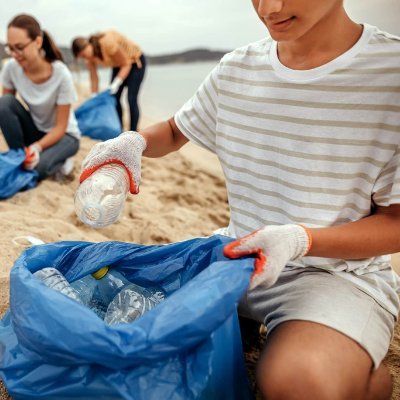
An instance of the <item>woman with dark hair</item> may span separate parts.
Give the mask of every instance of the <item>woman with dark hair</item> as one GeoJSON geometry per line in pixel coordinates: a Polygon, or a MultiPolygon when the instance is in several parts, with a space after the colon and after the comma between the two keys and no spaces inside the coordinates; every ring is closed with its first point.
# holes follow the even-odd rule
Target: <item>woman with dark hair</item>
{"type": "Polygon", "coordinates": [[[63,62],[62,54],[46,31],[42,30],[36,19],[29,15],[22,14],[15,17],[8,25],[6,51],[12,58],[4,67],[2,75],[3,96],[0,97],[0,127],[10,149],[25,148],[26,156],[24,167],[29,170],[36,169],[40,179],[53,175],[60,170],[66,173],[70,172],[73,166],[71,157],[76,154],[79,148],[80,131],[71,105],[77,98],[71,74],[67,67],[63,62]],[[27,106],[28,110],[15,98],[17,92],[27,106]]]}
{"type": "Polygon", "coordinates": [[[124,87],[126,86],[128,90],[128,101],[130,113],[130,130],[136,130],[139,118],[139,109],[137,99],[140,87],[144,76],[146,63],[145,58],[139,46],[118,32],[110,30],[92,36],[88,38],[80,37],[75,38],[72,43],[72,52],[76,58],[83,58],[86,62],[90,74],[92,94],[98,92],[98,77],[96,67],[98,65],[112,67],[111,83],[108,89],[117,99],[117,111],[122,125],[122,107],[120,102],[120,98],[124,87]]]}

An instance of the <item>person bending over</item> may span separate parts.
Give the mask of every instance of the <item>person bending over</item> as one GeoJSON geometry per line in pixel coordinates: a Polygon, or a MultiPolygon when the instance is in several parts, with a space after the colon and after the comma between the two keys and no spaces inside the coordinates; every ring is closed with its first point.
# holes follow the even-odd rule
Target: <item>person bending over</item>
{"type": "Polygon", "coordinates": [[[111,30],[93,35],[88,38],[80,37],[75,38],[72,43],[72,51],[75,57],[84,59],[88,68],[90,74],[92,94],[98,92],[99,87],[97,69],[97,65],[105,66],[112,68],[111,82],[109,88],[111,94],[115,95],[117,99],[117,110],[122,126],[122,114],[121,95],[124,87],[127,87],[127,96],[130,114],[130,129],[136,131],[139,119],[138,93],[144,77],[146,66],[146,59],[139,46],[135,43],[118,32],[111,30]]]}

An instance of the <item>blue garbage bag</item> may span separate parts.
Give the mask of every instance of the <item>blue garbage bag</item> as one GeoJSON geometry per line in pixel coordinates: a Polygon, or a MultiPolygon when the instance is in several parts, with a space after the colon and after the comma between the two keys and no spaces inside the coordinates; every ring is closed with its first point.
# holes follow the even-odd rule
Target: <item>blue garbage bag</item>
{"type": "Polygon", "coordinates": [[[87,100],[75,110],[75,114],[81,133],[94,139],[105,140],[114,138],[120,134],[122,129],[118,114],[116,108],[116,101],[115,96],[111,95],[109,90],[106,90],[87,100]]]}
{"type": "Polygon", "coordinates": [[[174,399],[181,400],[200,399],[205,400],[236,399],[241,400],[251,398],[244,362],[236,309],[238,301],[248,285],[253,266],[253,259],[227,260],[222,253],[222,247],[232,239],[220,236],[200,238],[172,244],[148,246],[118,242],[89,243],[85,242],[59,242],[32,247],[21,254],[10,273],[10,309],[0,323],[0,375],[13,399],[41,399],[52,400],[75,399],[124,399],[147,400],[174,399]],[[133,323],[108,326],[89,309],[69,298],[47,287],[31,274],[44,267],[52,266],[60,270],[69,281],[73,281],[106,265],[115,268],[140,285],[159,285],[166,291],[167,299],[133,323]]]}
{"type": "Polygon", "coordinates": [[[38,174],[36,170],[28,171],[23,169],[22,165],[25,158],[25,153],[24,149],[13,149],[6,152],[0,153],[0,199],[6,199],[11,197],[20,191],[27,190],[33,188],[37,185],[38,178],[38,174]]]}

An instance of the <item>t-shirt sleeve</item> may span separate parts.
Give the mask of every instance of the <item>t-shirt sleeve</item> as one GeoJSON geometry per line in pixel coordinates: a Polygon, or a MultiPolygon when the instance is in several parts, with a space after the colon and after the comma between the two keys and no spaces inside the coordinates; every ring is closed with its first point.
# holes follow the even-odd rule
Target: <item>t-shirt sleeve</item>
{"type": "Polygon", "coordinates": [[[61,105],[71,104],[77,101],[77,96],[76,92],[71,73],[65,65],[62,65],[61,74],[61,81],[58,93],[56,104],[61,105]]]}
{"type": "Polygon", "coordinates": [[[372,199],[375,204],[379,206],[389,206],[393,204],[400,204],[400,146],[398,146],[392,158],[382,170],[378,178],[375,183],[373,190],[372,199]]]}
{"type": "Polygon", "coordinates": [[[12,62],[10,61],[8,62],[7,62],[2,70],[1,77],[1,81],[3,88],[7,89],[14,90],[16,89],[14,84],[13,82],[11,70],[12,70],[12,62]]]}
{"type": "Polygon", "coordinates": [[[209,150],[216,153],[216,133],[218,101],[218,81],[219,65],[217,65],[206,78],[192,98],[188,100],[174,116],[175,123],[181,131],[188,139],[209,150]]]}

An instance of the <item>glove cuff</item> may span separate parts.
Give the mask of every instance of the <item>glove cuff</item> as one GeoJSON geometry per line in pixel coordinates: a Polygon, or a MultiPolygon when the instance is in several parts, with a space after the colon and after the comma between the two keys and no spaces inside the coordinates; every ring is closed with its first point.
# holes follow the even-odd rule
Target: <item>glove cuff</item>
{"type": "Polygon", "coordinates": [[[289,235],[293,240],[294,246],[292,250],[292,256],[291,260],[293,261],[299,259],[307,254],[311,247],[312,241],[312,237],[310,232],[305,226],[301,225],[286,225],[291,231],[289,235]]]}

